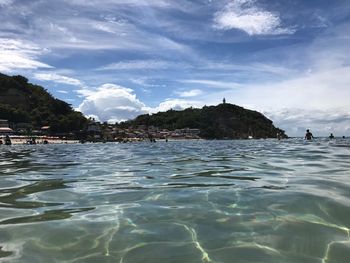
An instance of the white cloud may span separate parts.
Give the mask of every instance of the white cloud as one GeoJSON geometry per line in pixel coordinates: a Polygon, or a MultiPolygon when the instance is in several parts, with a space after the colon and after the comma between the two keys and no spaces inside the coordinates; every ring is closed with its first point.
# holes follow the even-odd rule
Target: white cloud
{"type": "Polygon", "coordinates": [[[288,34],[292,34],[296,31],[290,28],[286,28],[282,27],[280,18],[278,14],[263,10],[254,5],[256,1],[252,0],[233,0],[223,10],[216,13],[214,19],[214,27],[218,29],[224,30],[237,29],[244,31],[250,35],[269,35],[288,34]]]}
{"type": "Polygon", "coordinates": [[[95,23],[97,24],[93,25],[93,27],[100,31],[112,34],[115,34],[116,32],[111,26],[101,23],[95,23]]]}
{"type": "Polygon", "coordinates": [[[184,80],[179,80],[179,82],[184,83],[193,84],[197,84],[202,85],[213,88],[228,89],[232,89],[241,86],[240,84],[232,82],[228,82],[212,80],[200,79],[188,79],[184,80]]]}
{"type": "Polygon", "coordinates": [[[184,91],[178,91],[174,93],[178,94],[181,97],[193,97],[198,96],[202,94],[202,91],[198,89],[192,89],[194,90],[184,91]]]}
{"type": "Polygon", "coordinates": [[[174,65],[174,63],[166,62],[168,61],[154,60],[134,60],[132,61],[126,61],[115,63],[109,64],[98,69],[101,70],[130,70],[149,69],[165,69],[170,67],[174,65]]]}
{"type": "Polygon", "coordinates": [[[243,84],[236,90],[227,90],[219,91],[203,96],[203,101],[207,104],[217,104],[224,96],[228,103],[238,104],[247,108],[267,113],[277,126],[287,131],[287,134],[293,136],[302,136],[306,128],[311,128],[317,135],[326,135],[330,132],[342,133],[349,134],[349,120],[344,117],[349,115],[350,107],[348,101],[350,97],[350,67],[336,67],[332,69],[325,69],[315,72],[308,73],[291,79],[272,83],[250,84],[243,84]]]}
{"type": "MultiPolygon", "coordinates": [[[[114,0],[104,0],[104,6],[111,8],[114,6],[126,5],[135,6],[148,7],[146,6],[157,7],[171,7],[171,5],[168,1],[160,0],[155,1],[139,0],[120,0],[116,1],[114,0]]],[[[69,0],[68,3],[70,4],[86,6],[100,7],[101,5],[101,1],[99,0],[69,0]]]]}
{"type": "Polygon", "coordinates": [[[13,0],[0,0],[0,6],[2,6],[11,5],[13,2],[13,0]]]}
{"type": "Polygon", "coordinates": [[[118,85],[110,84],[105,84],[94,90],[90,90],[84,89],[77,92],[81,93],[85,98],[78,108],[78,110],[82,112],[88,116],[94,115],[97,119],[101,121],[118,122],[134,118],[141,114],[148,113],[147,109],[143,103],[137,99],[135,94],[133,94],[133,90],[118,85]]]}
{"type": "Polygon", "coordinates": [[[147,79],[143,78],[131,78],[130,80],[131,82],[141,86],[146,86],[147,84],[147,79]]]}
{"type": "Polygon", "coordinates": [[[318,110],[292,109],[282,109],[277,111],[269,112],[264,112],[264,114],[274,121],[276,125],[285,129],[286,129],[289,136],[304,136],[306,129],[311,129],[315,137],[316,136],[328,136],[331,132],[336,136],[341,136],[350,134],[350,114],[348,110],[342,109],[335,109],[322,110],[318,110]]]}
{"type": "Polygon", "coordinates": [[[82,89],[77,91],[84,99],[83,101],[77,109],[87,116],[92,117],[100,121],[107,121],[113,123],[132,119],[142,114],[162,112],[172,109],[175,110],[182,110],[194,106],[201,106],[202,104],[197,101],[181,99],[167,99],[159,104],[159,106],[152,108],[147,106],[137,98],[132,89],[113,84],[105,84],[94,90],[88,89],[82,89]]]}
{"type": "Polygon", "coordinates": [[[244,103],[253,103],[262,108],[276,108],[280,109],[285,107],[292,108],[321,109],[339,107],[346,107],[350,109],[348,98],[350,98],[350,90],[349,86],[350,82],[350,67],[342,67],[311,73],[307,73],[303,76],[296,78],[272,84],[267,83],[262,85],[254,85],[245,87],[242,96],[244,103]]]}
{"type": "MultiPolygon", "coordinates": [[[[53,1],[52,3],[47,1],[17,1],[16,4],[8,8],[1,14],[0,19],[1,26],[0,35],[11,36],[20,39],[29,39],[34,41],[39,46],[52,49],[53,51],[60,50],[55,54],[64,56],[75,50],[99,50],[121,50],[146,52],[149,54],[161,54],[165,51],[172,51],[180,54],[190,52],[189,48],[185,45],[170,38],[166,37],[161,33],[145,29],[139,26],[139,20],[146,20],[151,23],[151,16],[147,18],[144,12],[148,13],[161,6],[159,3],[148,3],[154,1],[134,1],[134,5],[129,1],[103,1],[103,5],[100,1],[74,1],[78,3],[68,1],[53,1]],[[136,12],[135,8],[140,8],[139,14],[133,14],[136,12]],[[150,8],[143,8],[150,5],[150,8]]],[[[173,4],[169,4],[167,8],[172,8],[173,4]]]]}
{"type": "Polygon", "coordinates": [[[129,80],[133,83],[138,85],[143,86],[143,92],[144,90],[147,94],[148,93],[152,91],[148,88],[153,88],[160,87],[164,88],[167,86],[164,84],[154,84],[159,82],[156,81],[148,78],[143,77],[141,78],[132,78],[129,80]]]}
{"type": "Polygon", "coordinates": [[[36,40],[40,45],[54,49],[61,49],[65,48],[72,49],[99,50],[122,50],[143,51],[152,54],[166,51],[170,51],[182,53],[187,53],[191,50],[185,45],[158,34],[145,31],[128,21],[120,21],[114,22],[104,21],[86,16],[85,17],[77,15],[68,17],[64,21],[57,17],[53,17],[38,19],[34,17],[31,18],[34,30],[40,32],[45,32],[41,35],[38,35],[36,40]]]}
{"type": "Polygon", "coordinates": [[[165,101],[160,103],[158,107],[154,108],[149,108],[150,112],[155,113],[159,112],[163,112],[171,109],[176,110],[182,110],[193,106],[197,106],[200,105],[200,102],[196,101],[192,101],[181,99],[166,99],[165,101]]]}
{"type": "MultiPolygon", "coordinates": [[[[180,7],[180,3],[173,3],[166,0],[153,1],[127,0],[115,1],[111,0],[101,1],[94,0],[90,1],[80,0],[60,0],[58,1],[16,1],[14,5],[6,9],[0,16],[0,35],[35,42],[37,46],[46,48],[51,50],[51,57],[56,64],[60,62],[57,58],[67,58],[76,55],[87,54],[87,51],[98,52],[97,58],[106,50],[127,51],[125,58],[132,54],[137,57],[146,55],[152,58],[168,58],[172,59],[175,57],[179,60],[184,57],[188,58],[194,51],[182,41],[178,41],[173,37],[160,31],[151,29],[161,27],[165,20],[162,12],[163,8],[169,10],[180,7]],[[140,25],[144,22],[146,26],[140,25]]],[[[16,64],[28,65],[21,67],[33,69],[44,64],[23,63],[16,64]]],[[[157,64],[152,64],[153,68],[160,68],[169,67],[163,62],[158,60],[157,64]]],[[[2,72],[7,68],[17,68],[14,64],[2,66],[5,62],[0,62],[2,72]]],[[[30,57],[37,62],[36,57],[30,57]]],[[[9,1],[0,0],[4,3],[9,1]]]]}
{"type": "Polygon", "coordinates": [[[39,61],[38,61],[37,57],[45,52],[35,45],[30,43],[19,40],[10,39],[4,38],[0,38],[0,71],[6,72],[10,72],[17,69],[29,69],[48,68],[52,67],[48,65],[39,61]]]}
{"type": "Polygon", "coordinates": [[[45,81],[51,81],[59,83],[71,85],[76,86],[82,86],[83,84],[80,80],[73,78],[68,77],[53,73],[36,73],[35,75],[34,73],[34,78],[45,81]]]}
{"type": "Polygon", "coordinates": [[[292,68],[288,68],[284,65],[280,65],[268,63],[255,62],[251,63],[241,64],[235,64],[231,62],[213,62],[203,61],[202,64],[203,64],[202,68],[207,69],[214,71],[216,70],[221,72],[225,71],[234,72],[247,72],[250,76],[253,74],[264,73],[277,75],[290,76],[291,74],[295,74],[297,70],[292,68]]]}
{"type": "Polygon", "coordinates": [[[62,90],[57,90],[58,93],[67,94],[68,94],[68,91],[62,90]]]}
{"type": "Polygon", "coordinates": [[[278,126],[286,130],[288,134],[302,136],[307,128],[311,128],[317,135],[326,135],[330,132],[349,135],[349,121],[344,118],[350,111],[349,99],[350,95],[350,63],[349,56],[344,55],[350,53],[349,36],[350,28],[348,23],[335,28],[331,28],[316,38],[307,47],[295,47],[287,50],[293,58],[290,62],[283,61],[285,65],[294,65],[301,61],[304,65],[291,72],[285,71],[283,79],[268,78],[247,83],[243,83],[234,90],[219,90],[212,94],[202,96],[206,104],[215,104],[225,97],[229,103],[234,103],[252,109],[267,113],[278,126]],[[343,117],[338,118],[337,114],[343,117]]]}

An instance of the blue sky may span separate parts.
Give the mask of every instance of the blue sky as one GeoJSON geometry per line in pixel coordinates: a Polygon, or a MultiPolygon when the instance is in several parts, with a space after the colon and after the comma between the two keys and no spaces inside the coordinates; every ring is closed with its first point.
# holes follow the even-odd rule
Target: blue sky
{"type": "Polygon", "coordinates": [[[336,135],[350,135],[350,17],[350,1],[346,0],[191,0],[155,0],[151,1],[139,0],[0,0],[0,72],[11,75],[22,74],[32,82],[44,86],[55,96],[66,101],[87,115],[95,117],[100,120],[113,122],[133,118],[140,114],[168,110],[219,104],[225,96],[227,102],[263,112],[291,136],[303,135],[306,128],[310,128],[315,135],[328,135],[331,131],[336,135]]]}

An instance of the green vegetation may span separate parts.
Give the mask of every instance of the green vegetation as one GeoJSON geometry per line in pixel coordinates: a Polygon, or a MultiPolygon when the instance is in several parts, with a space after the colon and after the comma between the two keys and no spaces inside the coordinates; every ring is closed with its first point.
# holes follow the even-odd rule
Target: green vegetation
{"type": "Polygon", "coordinates": [[[149,126],[154,126],[163,129],[173,130],[187,127],[200,129],[200,137],[208,139],[234,139],[247,138],[251,136],[255,138],[276,138],[278,132],[282,138],[286,136],[283,130],[279,129],[274,126],[272,121],[267,118],[262,114],[256,111],[245,109],[236,105],[228,104],[224,103],[216,106],[204,107],[200,109],[189,108],[181,111],[170,110],[166,112],[161,112],[151,115],[141,115],[133,120],[124,122],[119,124],[119,128],[126,128],[130,127],[135,128],[142,125],[149,126]]]}
{"type": "MultiPolygon", "coordinates": [[[[171,110],[151,115],[141,115],[132,120],[117,124],[118,128],[137,128],[140,126],[153,126],[162,129],[172,130],[186,128],[200,129],[200,137],[208,139],[230,139],[247,138],[251,136],[255,138],[275,138],[278,133],[282,138],[286,136],[284,132],[273,125],[273,122],[260,113],[234,105],[225,103],[216,106],[204,107],[200,109],[189,108],[182,111],[171,110]]],[[[55,98],[50,94],[43,87],[29,83],[25,77],[19,76],[15,76],[11,77],[6,75],[0,74],[0,119],[6,119],[11,123],[20,124],[22,123],[27,124],[33,129],[37,129],[43,126],[49,126],[52,133],[67,133],[81,130],[85,130],[89,121],[79,112],[74,111],[71,106],[65,102],[55,98]]]]}
{"type": "Polygon", "coordinates": [[[50,126],[51,132],[58,133],[66,133],[80,130],[86,127],[88,120],[79,112],[74,111],[68,103],[55,98],[50,94],[43,87],[29,83],[25,77],[21,76],[15,76],[11,77],[0,73],[0,119],[6,119],[11,123],[19,124],[20,123],[28,124],[30,128],[36,129],[45,126],[50,126]]]}

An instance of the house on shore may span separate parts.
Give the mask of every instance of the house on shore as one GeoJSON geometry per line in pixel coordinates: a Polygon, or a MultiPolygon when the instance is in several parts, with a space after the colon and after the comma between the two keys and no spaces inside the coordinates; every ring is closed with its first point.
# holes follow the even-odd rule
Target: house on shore
{"type": "Polygon", "coordinates": [[[102,137],[102,131],[100,122],[96,122],[93,118],[89,123],[87,129],[87,134],[93,138],[97,139],[101,139],[102,137]]]}
{"type": "Polygon", "coordinates": [[[8,121],[3,119],[0,119],[0,134],[3,135],[12,134],[13,132],[13,131],[9,126],[8,121]]]}
{"type": "Polygon", "coordinates": [[[49,135],[50,133],[50,126],[42,126],[40,130],[41,130],[41,134],[44,135],[49,135]]]}

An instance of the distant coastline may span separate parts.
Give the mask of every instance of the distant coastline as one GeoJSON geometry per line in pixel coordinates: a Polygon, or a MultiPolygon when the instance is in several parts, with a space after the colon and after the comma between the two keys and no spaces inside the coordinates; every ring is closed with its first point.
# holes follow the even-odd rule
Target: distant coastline
{"type": "MultiPolygon", "coordinates": [[[[13,145],[21,145],[34,144],[32,143],[33,137],[35,140],[35,144],[70,144],[79,143],[79,140],[67,139],[51,136],[34,136],[16,135],[13,135],[9,136],[13,145]]],[[[3,140],[2,136],[0,136],[0,140],[3,140]]]]}
{"type": "Polygon", "coordinates": [[[43,87],[29,83],[24,76],[8,76],[0,73],[0,135],[12,135],[33,137],[42,136],[60,137],[61,139],[96,142],[133,140],[130,138],[136,138],[140,140],[167,139],[237,139],[284,138],[288,137],[283,130],[274,126],[273,122],[261,113],[228,103],[223,98],[223,102],[215,106],[205,106],[200,109],[191,107],[183,110],[170,110],[153,114],[140,115],[133,120],[112,124],[106,122],[102,123],[91,118],[87,118],[80,112],[75,111],[68,103],[55,98],[50,94],[43,87]]]}

